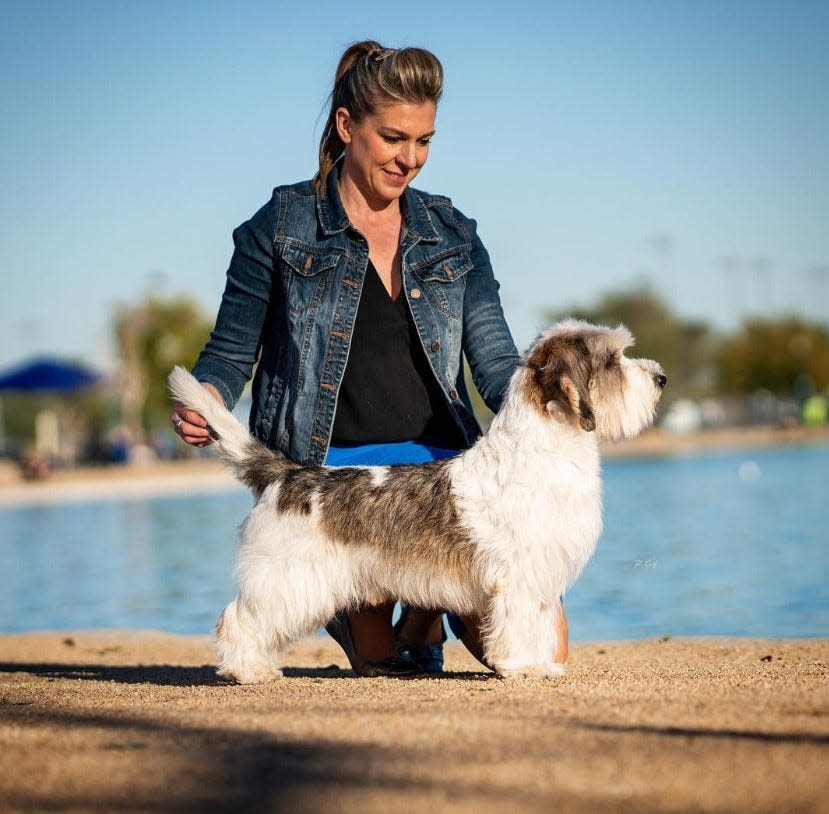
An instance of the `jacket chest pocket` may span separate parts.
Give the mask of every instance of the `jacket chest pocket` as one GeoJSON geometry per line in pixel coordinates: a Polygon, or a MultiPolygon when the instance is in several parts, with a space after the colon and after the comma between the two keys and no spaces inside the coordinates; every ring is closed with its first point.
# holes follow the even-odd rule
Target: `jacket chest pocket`
{"type": "Polygon", "coordinates": [[[280,253],[282,264],[282,276],[286,300],[290,314],[301,315],[318,308],[325,298],[331,284],[332,273],[340,260],[341,255],[294,242],[283,244],[280,253]]]}
{"type": "Polygon", "coordinates": [[[416,277],[423,283],[428,295],[439,309],[448,315],[456,318],[462,315],[467,273],[473,268],[473,264],[470,253],[463,251],[411,269],[416,277]]]}

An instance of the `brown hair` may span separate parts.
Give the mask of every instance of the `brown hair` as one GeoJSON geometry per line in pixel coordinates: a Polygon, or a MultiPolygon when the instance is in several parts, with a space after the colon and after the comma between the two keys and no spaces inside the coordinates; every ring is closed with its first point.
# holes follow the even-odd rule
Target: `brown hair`
{"type": "Polygon", "coordinates": [[[316,192],[322,193],[329,173],[345,148],[336,130],[335,113],[340,106],[346,108],[354,121],[358,123],[375,111],[377,104],[387,101],[423,103],[429,101],[438,104],[443,88],[443,68],[435,55],[424,49],[411,47],[400,49],[385,48],[375,41],[368,40],[352,44],[343,54],[336,69],[329,114],[321,138],[319,152],[319,171],[313,181],[316,192]]]}

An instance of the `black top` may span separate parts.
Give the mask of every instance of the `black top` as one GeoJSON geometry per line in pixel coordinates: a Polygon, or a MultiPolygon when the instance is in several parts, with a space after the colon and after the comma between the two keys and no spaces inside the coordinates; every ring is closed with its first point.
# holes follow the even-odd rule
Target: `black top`
{"type": "Polygon", "coordinates": [[[391,299],[373,265],[369,262],[356,316],[348,360],[339,392],[331,442],[335,446],[369,443],[385,443],[414,440],[436,446],[459,449],[464,446],[463,438],[449,411],[446,401],[427,360],[402,290],[395,301],[391,299]]]}

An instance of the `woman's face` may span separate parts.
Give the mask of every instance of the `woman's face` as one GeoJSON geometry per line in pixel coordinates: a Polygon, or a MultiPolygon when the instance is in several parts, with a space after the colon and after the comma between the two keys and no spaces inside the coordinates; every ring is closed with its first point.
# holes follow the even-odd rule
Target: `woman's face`
{"type": "Polygon", "coordinates": [[[378,105],[374,112],[358,123],[352,119],[346,108],[339,108],[336,112],[337,129],[341,139],[346,144],[343,170],[343,175],[353,182],[369,203],[383,205],[400,197],[407,186],[418,173],[428,157],[429,143],[435,129],[436,106],[432,101],[421,103],[391,102],[378,105]]]}

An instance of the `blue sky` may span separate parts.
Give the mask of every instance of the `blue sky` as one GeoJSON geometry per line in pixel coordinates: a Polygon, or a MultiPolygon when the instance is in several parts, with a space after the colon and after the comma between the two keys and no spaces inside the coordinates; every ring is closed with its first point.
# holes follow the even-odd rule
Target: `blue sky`
{"type": "Polygon", "coordinates": [[[679,312],[729,330],[748,314],[794,312],[829,322],[829,2],[637,1],[578,2],[304,3],[78,2],[3,2],[0,35],[0,274],[0,368],[38,352],[58,352],[111,368],[110,316],[116,304],[134,302],[150,289],[190,294],[211,314],[217,309],[231,248],[231,230],[266,201],[273,186],[312,176],[327,93],[338,57],[348,43],[371,36],[389,46],[417,44],[434,50],[444,63],[447,81],[430,158],[416,185],[451,197],[458,207],[476,219],[502,285],[503,304],[519,346],[527,344],[543,322],[543,311],[592,302],[603,292],[647,281],[679,312]]]}

